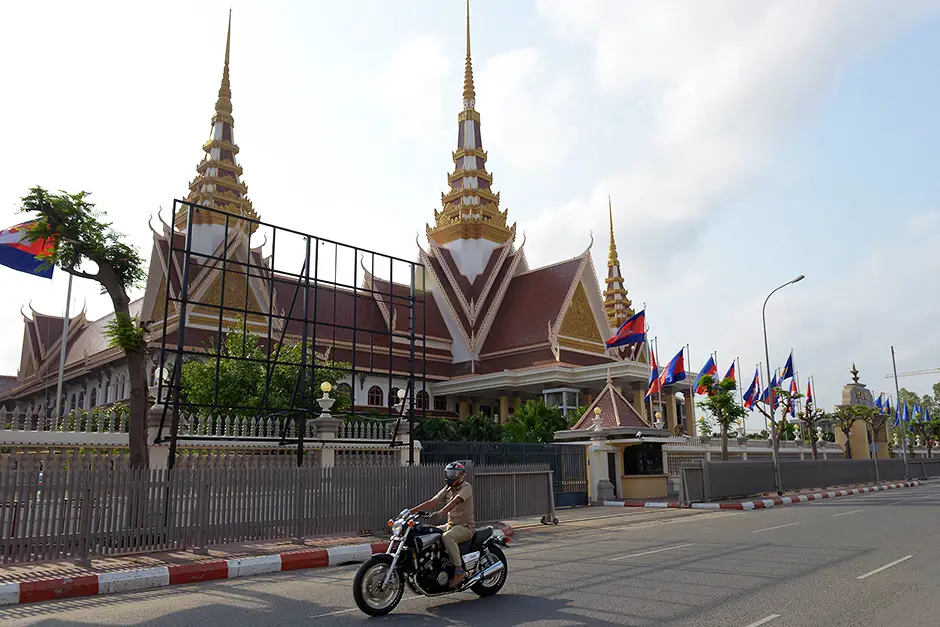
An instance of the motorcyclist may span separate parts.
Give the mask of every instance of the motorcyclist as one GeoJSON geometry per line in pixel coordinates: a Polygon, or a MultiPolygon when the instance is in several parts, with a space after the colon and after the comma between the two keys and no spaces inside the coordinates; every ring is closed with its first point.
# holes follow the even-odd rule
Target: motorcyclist
{"type": "Polygon", "coordinates": [[[447,524],[439,527],[443,532],[443,543],[455,568],[455,573],[449,584],[453,588],[459,586],[465,575],[458,545],[471,540],[475,529],[473,498],[471,485],[465,481],[466,469],[460,462],[452,462],[446,465],[444,472],[446,485],[435,497],[411,509],[414,511],[429,510],[436,506],[442,507],[431,517],[447,515],[448,519],[447,524]]]}

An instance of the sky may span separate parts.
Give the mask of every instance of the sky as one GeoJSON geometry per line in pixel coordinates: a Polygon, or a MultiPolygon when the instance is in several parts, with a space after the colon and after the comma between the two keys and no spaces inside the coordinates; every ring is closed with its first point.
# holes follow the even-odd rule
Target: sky
{"type": "MultiPolygon", "coordinates": [[[[626,0],[471,0],[472,40],[477,99],[489,169],[533,267],[577,256],[590,246],[599,277],[606,276],[608,195],[612,198],[616,238],[627,289],[637,308],[644,303],[661,362],[689,343],[693,371],[715,350],[722,372],[736,356],[748,381],[764,355],[760,308],[769,291],[802,273],[806,279],[777,293],[766,306],[771,363],[780,368],[792,348],[802,388],[811,374],[822,405],[837,404],[853,363],[874,392],[891,391],[891,345],[901,372],[940,367],[937,274],[940,267],[940,0],[719,0],[658,3],[626,0]]],[[[228,8],[233,10],[231,68],[236,140],[254,208],[267,221],[409,259],[446,186],[461,100],[464,45],[464,3],[460,0],[320,2],[36,2],[9,4],[0,28],[0,225],[16,224],[20,198],[33,186],[86,192],[146,256],[150,251],[149,220],[185,194],[202,154],[221,76],[228,8]]],[[[0,305],[0,374],[16,373],[22,339],[22,309],[62,315],[66,276],[47,281],[0,268],[5,297],[0,305]]],[[[88,280],[76,280],[72,307],[95,317],[108,313],[109,303],[88,280]]],[[[940,374],[903,378],[901,386],[926,394],[940,374]]]]}

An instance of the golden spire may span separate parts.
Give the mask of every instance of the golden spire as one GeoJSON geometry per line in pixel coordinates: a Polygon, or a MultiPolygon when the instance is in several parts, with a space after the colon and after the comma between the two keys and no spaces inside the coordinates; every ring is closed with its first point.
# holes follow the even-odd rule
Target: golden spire
{"type": "Polygon", "coordinates": [[[608,261],[608,275],[605,280],[607,287],[603,293],[605,309],[611,328],[618,328],[628,318],[633,315],[632,303],[628,297],[621,271],[614,237],[612,213],[612,202],[609,195],[608,199],[610,232],[610,239],[608,261]]]}
{"type": "Polygon", "coordinates": [[[610,230],[609,237],[609,247],[608,266],[619,266],[619,261],[617,253],[614,235],[612,213],[612,204],[610,196],[608,197],[609,203],[609,226],[610,230]]]}
{"type": "Polygon", "coordinates": [[[231,99],[232,95],[230,84],[229,66],[230,54],[231,28],[231,10],[230,8],[228,24],[223,72],[221,83],[215,108],[216,120],[226,122],[233,125],[232,111],[233,111],[231,99]]]}
{"type": "Polygon", "coordinates": [[[464,110],[470,110],[474,109],[475,103],[475,92],[473,80],[473,76],[471,56],[470,27],[470,0],[466,0],[466,51],[465,72],[463,96],[464,110]]]}

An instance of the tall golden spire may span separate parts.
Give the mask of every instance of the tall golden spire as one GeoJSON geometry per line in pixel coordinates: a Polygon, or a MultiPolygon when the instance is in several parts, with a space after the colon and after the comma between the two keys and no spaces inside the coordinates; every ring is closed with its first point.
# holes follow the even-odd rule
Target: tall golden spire
{"type": "Polygon", "coordinates": [[[448,177],[449,191],[442,194],[442,209],[435,212],[435,224],[427,226],[427,236],[439,245],[445,245],[456,240],[487,240],[501,245],[515,238],[515,225],[507,225],[507,211],[499,208],[499,194],[492,190],[492,175],[486,171],[487,154],[483,149],[479,114],[475,109],[475,92],[472,69],[470,31],[470,6],[467,0],[465,44],[466,51],[465,72],[462,97],[464,106],[458,115],[457,151],[453,152],[454,170],[448,177]]]}
{"type": "Polygon", "coordinates": [[[633,315],[632,304],[625,289],[614,237],[612,211],[612,203],[609,195],[608,199],[610,230],[610,237],[608,261],[608,275],[606,279],[607,288],[604,292],[604,299],[605,311],[611,328],[619,328],[629,317],[633,315]]]}
{"type": "MultiPolygon", "coordinates": [[[[230,78],[231,14],[230,9],[228,22],[222,78],[211,123],[210,138],[203,146],[205,155],[197,167],[197,175],[191,183],[187,201],[200,205],[220,210],[233,215],[256,219],[257,216],[247,195],[247,187],[241,179],[243,171],[235,158],[240,150],[234,140],[234,124],[230,78]]],[[[196,209],[193,221],[197,224],[209,223],[224,224],[225,216],[221,213],[200,211],[196,209]]],[[[186,225],[186,212],[179,212],[177,222],[186,225]]],[[[255,230],[258,226],[252,223],[251,230],[255,230]]],[[[236,225],[230,220],[230,228],[236,225]]]]}
{"type": "Polygon", "coordinates": [[[466,0],[466,54],[464,83],[463,98],[464,110],[473,110],[475,106],[475,94],[471,56],[470,21],[470,1],[466,0]]]}

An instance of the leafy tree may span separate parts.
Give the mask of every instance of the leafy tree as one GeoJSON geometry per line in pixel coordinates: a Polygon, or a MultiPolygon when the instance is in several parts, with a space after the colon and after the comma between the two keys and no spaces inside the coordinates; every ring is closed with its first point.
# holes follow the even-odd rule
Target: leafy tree
{"type": "Polygon", "coordinates": [[[526,401],[503,426],[503,432],[504,440],[510,442],[536,442],[549,443],[553,442],[555,432],[568,429],[570,424],[558,406],[549,406],[540,398],[526,401]]]}
{"type": "Polygon", "coordinates": [[[44,259],[49,266],[56,265],[71,275],[96,281],[111,299],[115,316],[104,331],[110,343],[123,349],[127,361],[130,388],[129,407],[129,443],[130,463],[133,468],[149,468],[149,455],[147,439],[147,390],[145,330],[138,319],[131,317],[129,310],[130,298],[127,291],[139,285],[145,277],[144,262],[137,250],[124,242],[124,236],[113,229],[105,214],[95,210],[87,192],[70,193],[51,193],[40,187],[34,187],[22,200],[21,211],[38,215],[36,223],[25,235],[29,241],[49,239],[53,247],[44,259]]]}
{"type": "MultiPolygon", "coordinates": [[[[259,335],[244,331],[236,324],[226,332],[219,347],[211,346],[205,350],[206,358],[193,357],[185,359],[181,369],[181,400],[193,405],[195,411],[202,415],[217,413],[219,408],[230,414],[255,416],[259,413],[277,413],[301,408],[302,391],[298,389],[301,369],[302,347],[299,343],[285,342],[278,351],[275,345],[271,350],[271,359],[275,360],[269,372],[265,363],[266,350],[259,335]]],[[[350,394],[336,384],[349,372],[349,364],[318,361],[315,369],[313,386],[316,391],[325,380],[334,386],[330,396],[336,400],[330,411],[341,412],[352,410],[350,394]]],[[[321,410],[310,396],[309,381],[306,390],[308,411],[303,415],[312,416],[321,410]]],[[[307,363],[312,363],[313,349],[308,347],[307,363]]]]}
{"type": "Polygon", "coordinates": [[[831,416],[832,420],[844,434],[846,441],[846,458],[854,458],[851,448],[850,433],[853,426],[857,421],[871,422],[873,414],[877,413],[877,409],[863,405],[837,405],[831,416]]]}
{"type": "Polygon", "coordinates": [[[832,416],[824,410],[813,407],[808,407],[801,418],[802,423],[809,434],[809,439],[812,449],[812,458],[817,460],[818,456],[817,442],[820,440],[818,433],[818,426],[821,422],[832,420],[832,416]]]}
{"type": "Polygon", "coordinates": [[[715,384],[715,377],[706,374],[701,381],[701,385],[705,386],[710,391],[706,399],[697,404],[707,410],[720,428],[721,448],[721,460],[728,460],[728,433],[730,426],[744,420],[747,412],[740,404],[735,397],[737,386],[736,382],[728,377],[715,384]]]}
{"type": "Polygon", "coordinates": [[[429,441],[457,441],[480,442],[498,442],[503,440],[503,427],[491,418],[480,414],[473,414],[462,420],[438,418],[419,419],[416,423],[415,432],[415,439],[429,441]]]}
{"type": "Polygon", "coordinates": [[[696,423],[698,432],[700,437],[710,437],[712,433],[712,428],[710,423],[705,416],[700,416],[696,423]]]}

